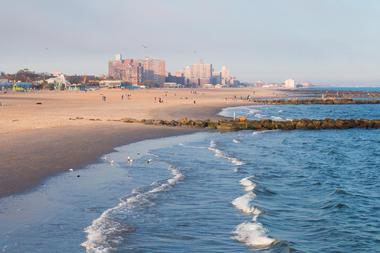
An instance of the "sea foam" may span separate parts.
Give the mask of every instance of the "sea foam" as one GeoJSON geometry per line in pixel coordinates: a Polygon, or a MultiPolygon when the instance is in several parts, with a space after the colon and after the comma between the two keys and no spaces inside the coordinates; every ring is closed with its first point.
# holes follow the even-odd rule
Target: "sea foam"
{"type": "Polygon", "coordinates": [[[243,195],[233,200],[232,203],[237,209],[241,211],[247,215],[252,215],[252,222],[244,222],[238,225],[233,232],[232,238],[249,246],[259,249],[268,248],[272,245],[276,243],[276,240],[268,236],[266,231],[262,224],[257,222],[257,217],[261,214],[261,210],[254,206],[250,204],[252,200],[257,196],[253,191],[257,185],[252,181],[250,180],[254,177],[247,177],[240,180],[240,184],[243,186],[246,193],[243,195]]]}
{"type": "Polygon", "coordinates": [[[252,191],[256,188],[256,184],[250,180],[253,177],[247,177],[242,179],[241,178],[240,183],[243,187],[244,185],[245,191],[252,191]]]}
{"type": "Polygon", "coordinates": [[[233,239],[234,239],[247,245],[248,246],[260,249],[268,248],[274,244],[275,244],[276,240],[267,236],[267,232],[260,223],[252,222],[245,222],[238,225],[233,233],[233,239]]]}
{"type": "Polygon", "coordinates": [[[153,187],[143,191],[133,190],[130,196],[120,201],[118,205],[103,212],[97,219],[93,220],[92,224],[83,230],[87,233],[86,241],[80,245],[85,248],[87,253],[105,253],[110,252],[116,248],[114,248],[123,238],[119,235],[134,231],[133,228],[119,222],[115,219],[112,219],[113,215],[126,210],[131,209],[139,205],[151,202],[157,193],[164,191],[172,187],[185,177],[183,175],[175,166],[170,165],[168,169],[171,173],[172,177],[162,182],[153,182],[153,187]]]}
{"type": "Polygon", "coordinates": [[[224,153],[224,152],[217,148],[215,141],[210,141],[210,146],[207,148],[211,151],[214,152],[214,153],[216,157],[220,157],[225,159],[229,161],[233,164],[237,166],[245,165],[243,164],[245,163],[236,158],[228,155],[224,153]]]}

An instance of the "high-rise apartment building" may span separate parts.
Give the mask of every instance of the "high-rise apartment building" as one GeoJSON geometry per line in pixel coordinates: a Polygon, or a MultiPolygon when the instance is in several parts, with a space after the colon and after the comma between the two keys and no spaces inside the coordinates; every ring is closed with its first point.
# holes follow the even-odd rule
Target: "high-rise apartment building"
{"type": "Polygon", "coordinates": [[[166,72],[166,65],[164,60],[158,59],[146,58],[142,60],[138,60],[138,62],[142,64],[143,68],[144,68],[143,83],[150,86],[157,86],[161,85],[165,82],[166,72]]]}
{"type": "Polygon", "coordinates": [[[158,86],[164,83],[165,81],[166,72],[165,61],[160,59],[153,59],[149,58],[141,59],[123,59],[121,55],[116,55],[114,60],[109,61],[109,76],[114,79],[120,80],[134,84],[144,84],[150,86],[158,86]]]}
{"type": "Polygon", "coordinates": [[[205,84],[207,84],[211,82],[213,67],[212,69],[212,64],[205,63],[202,61],[199,62],[190,66],[187,66],[184,71],[185,79],[186,77],[187,84],[194,86],[199,86],[205,84]]]}
{"type": "Polygon", "coordinates": [[[141,84],[143,81],[143,74],[144,69],[142,64],[132,59],[122,59],[121,55],[116,55],[114,60],[109,61],[109,76],[113,78],[113,79],[120,80],[134,84],[141,84]]]}

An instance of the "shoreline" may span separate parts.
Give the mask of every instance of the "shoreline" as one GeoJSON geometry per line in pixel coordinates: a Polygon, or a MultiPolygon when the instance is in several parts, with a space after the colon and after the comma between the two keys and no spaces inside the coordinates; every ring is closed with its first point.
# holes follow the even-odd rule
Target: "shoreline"
{"type": "MultiPolygon", "coordinates": [[[[0,121],[0,186],[0,198],[28,191],[41,184],[48,178],[71,168],[78,169],[95,162],[103,155],[111,152],[117,147],[148,139],[153,139],[191,133],[208,130],[203,129],[157,126],[150,126],[139,124],[127,124],[120,122],[114,122],[115,119],[131,116],[142,119],[147,117],[174,120],[185,117],[200,119],[222,119],[216,114],[226,107],[250,104],[246,101],[238,101],[230,99],[226,102],[224,98],[239,95],[249,94],[253,91],[247,89],[218,91],[198,90],[196,95],[192,94],[190,90],[153,90],[131,91],[103,90],[89,93],[71,92],[54,93],[50,92],[29,94],[15,93],[0,96],[7,105],[0,107],[1,116],[0,121]],[[122,100],[119,95],[129,91],[133,95],[131,100],[122,100]],[[156,96],[163,96],[166,102],[161,105],[153,101],[156,96]],[[103,103],[99,98],[99,93],[108,95],[107,103],[103,103]],[[76,117],[83,117],[91,120],[69,120],[76,117]],[[182,98],[186,96],[192,96],[191,100],[182,98]],[[194,99],[198,100],[196,104],[192,103],[194,99]]],[[[260,94],[274,93],[271,91],[262,90],[260,94]]]]}
{"type": "Polygon", "coordinates": [[[129,124],[122,123],[118,124],[108,124],[84,127],[67,127],[47,129],[40,129],[25,131],[16,135],[9,135],[4,138],[0,144],[0,159],[2,163],[0,170],[0,198],[1,198],[30,191],[39,186],[44,184],[44,181],[61,173],[70,169],[79,170],[84,168],[88,165],[97,162],[102,155],[115,151],[115,148],[145,140],[162,138],[193,133],[202,131],[198,129],[151,126],[146,126],[139,124],[129,124]],[[23,143],[24,139],[30,139],[28,146],[23,143]],[[7,148],[3,147],[7,144],[7,148]]]}

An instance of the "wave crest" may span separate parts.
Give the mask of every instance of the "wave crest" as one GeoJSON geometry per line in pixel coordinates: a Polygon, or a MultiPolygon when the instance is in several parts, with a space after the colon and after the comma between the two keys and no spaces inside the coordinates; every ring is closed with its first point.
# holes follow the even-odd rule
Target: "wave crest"
{"type": "Polygon", "coordinates": [[[246,193],[243,195],[233,200],[232,203],[237,209],[248,215],[252,215],[252,222],[244,222],[238,225],[233,232],[232,238],[249,246],[259,249],[263,249],[268,248],[275,244],[278,241],[269,237],[266,230],[262,225],[262,224],[257,222],[257,217],[261,214],[261,210],[256,207],[251,205],[250,203],[257,195],[252,191],[256,188],[256,184],[250,180],[254,177],[247,177],[240,180],[240,184],[243,186],[246,193]]]}
{"type": "Polygon", "coordinates": [[[155,197],[157,193],[164,191],[172,187],[185,177],[183,175],[175,166],[170,165],[169,167],[172,177],[163,181],[153,183],[151,187],[147,187],[146,191],[135,189],[129,197],[121,200],[118,205],[103,212],[97,219],[93,220],[92,224],[83,230],[87,233],[86,240],[80,245],[85,248],[87,253],[106,253],[112,251],[116,245],[118,245],[123,238],[122,234],[133,232],[135,229],[121,222],[114,218],[114,214],[116,214],[135,207],[139,205],[143,205],[147,203],[151,203],[151,200],[155,197]]]}
{"type": "Polygon", "coordinates": [[[240,166],[245,164],[245,163],[234,157],[228,155],[223,152],[222,150],[218,149],[216,144],[215,141],[210,141],[210,144],[208,148],[210,151],[214,152],[214,153],[216,157],[220,157],[225,159],[229,161],[233,164],[237,166],[240,166]]]}

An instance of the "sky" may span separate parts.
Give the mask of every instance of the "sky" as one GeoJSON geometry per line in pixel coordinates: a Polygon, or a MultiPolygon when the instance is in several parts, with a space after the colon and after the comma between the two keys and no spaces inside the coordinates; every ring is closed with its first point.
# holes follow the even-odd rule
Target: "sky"
{"type": "Polygon", "coordinates": [[[128,58],[141,58],[145,57],[162,58],[166,60],[167,71],[173,72],[202,59],[208,63],[212,63],[216,71],[225,64],[239,80],[250,81],[263,80],[269,82],[279,82],[289,78],[302,82],[306,81],[321,84],[380,84],[380,0],[133,0],[0,0],[0,71],[14,72],[25,67],[38,72],[51,72],[58,71],[69,74],[107,74],[107,61],[119,53],[128,58]]]}

